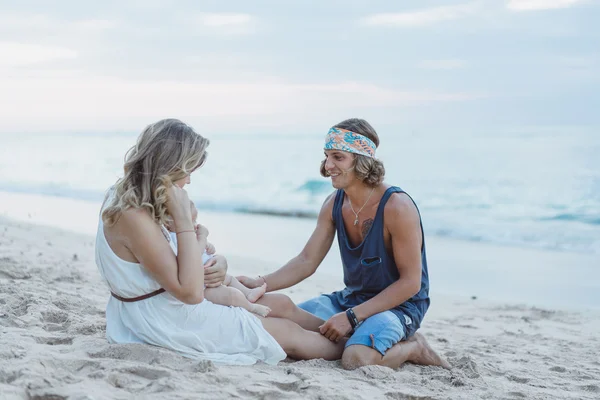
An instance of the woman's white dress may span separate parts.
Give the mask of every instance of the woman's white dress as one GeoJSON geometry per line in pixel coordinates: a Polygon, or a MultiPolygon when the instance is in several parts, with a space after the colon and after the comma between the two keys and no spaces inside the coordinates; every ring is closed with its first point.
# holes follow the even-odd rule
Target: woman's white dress
{"type": "MultiPolygon", "coordinates": [[[[111,296],[106,308],[107,338],[111,343],[145,343],[170,349],[190,358],[209,360],[219,363],[247,365],[262,361],[269,364],[276,364],[287,356],[282,348],[264,328],[258,318],[242,308],[217,305],[206,300],[196,305],[187,305],[166,292],[150,298],[135,302],[123,302],[111,296]]],[[[124,261],[116,255],[110,247],[104,234],[103,223],[100,217],[97,234],[95,251],[97,267],[113,293],[125,298],[134,298],[152,292],[160,288],[158,284],[141,264],[124,261]]],[[[177,248],[171,240],[171,247],[176,254],[177,248]]]]}

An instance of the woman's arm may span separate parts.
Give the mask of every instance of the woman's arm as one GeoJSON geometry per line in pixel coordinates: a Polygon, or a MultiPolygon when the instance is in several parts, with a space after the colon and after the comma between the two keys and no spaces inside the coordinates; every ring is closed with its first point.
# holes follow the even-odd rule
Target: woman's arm
{"type": "Polygon", "coordinates": [[[174,225],[177,236],[178,255],[176,256],[165,239],[159,227],[145,210],[130,209],[123,212],[122,216],[117,224],[121,226],[121,231],[124,237],[126,245],[136,258],[153,276],[164,289],[181,301],[188,304],[196,304],[202,302],[204,298],[204,268],[202,268],[202,253],[206,245],[207,230],[202,227],[199,232],[192,223],[187,196],[182,189],[175,187],[169,189],[169,194],[172,198],[169,209],[174,221],[174,225]],[[179,207],[184,203],[185,207],[179,207]]]}

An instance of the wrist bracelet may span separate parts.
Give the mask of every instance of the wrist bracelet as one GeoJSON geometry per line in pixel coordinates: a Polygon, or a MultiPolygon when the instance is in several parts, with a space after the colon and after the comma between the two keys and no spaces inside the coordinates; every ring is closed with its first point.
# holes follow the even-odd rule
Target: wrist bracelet
{"type": "Polygon", "coordinates": [[[195,230],[183,230],[175,233],[177,234],[175,235],[181,234],[179,233],[193,232],[195,233],[195,230]]]}
{"type": "Polygon", "coordinates": [[[352,329],[355,329],[359,322],[352,308],[350,308],[346,310],[346,315],[352,327],[352,329]]]}

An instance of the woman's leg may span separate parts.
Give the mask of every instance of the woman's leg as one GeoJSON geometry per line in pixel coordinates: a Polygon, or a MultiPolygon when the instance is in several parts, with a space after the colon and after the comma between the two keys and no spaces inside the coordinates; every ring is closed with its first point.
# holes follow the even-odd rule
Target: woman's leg
{"type": "Polygon", "coordinates": [[[300,308],[286,295],[278,293],[267,293],[257,301],[257,304],[265,305],[271,309],[269,316],[273,317],[289,319],[299,325],[303,328],[310,331],[319,332],[319,327],[325,323],[324,320],[300,308]]]}
{"type": "Polygon", "coordinates": [[[319,333],[306,330],[294,322],[286,319],[269,317],[260,319],[264,327],[275,339],[281,346],[289,357],[299,360],[315,359],[320,358],[327,360],[337,360],[341,358],[344,349],[345,339],[341,340],[337,343],[332,342],[319,333]]]}

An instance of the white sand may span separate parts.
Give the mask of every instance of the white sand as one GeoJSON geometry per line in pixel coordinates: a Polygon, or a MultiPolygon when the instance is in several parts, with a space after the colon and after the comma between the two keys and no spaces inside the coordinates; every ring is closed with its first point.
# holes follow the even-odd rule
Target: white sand
{"type": "MultiPolygon", "coordinates": [[[[437,290],[421,331],[435,348],[451,362],[453,370],[407,365],[397,370],[373,366],[351,371],[341,369],[339,363],[320,360],[297,362],[289,360],[275,367],[260,364],[252,367],[222,366],[186,359],[167,350],[144,345],[109,345],[104,338],[104,308],[109,295],[94,265],[93,250],[96,204],[69,204],[69,210],[81,214],[76,218],[61,221],[58,205],[47,208],[51,200],[20,196],[15,204],[6,201],[15,197],[0,194],[0,213],[16,219],[0,218],[0,399],[202,398],[393,399],[513,399],[600,399],[600,311],[592,309],[547,308],[518,305],[514,301],[492,302],[486,292],[470,293],[457,286],[454,294],[444,294],[437,290]],[[78,232],[73,232],[17,221],[28,218],[31,213],[31,221],[61,226],[78,232]]],[[[493,262],[506,266],[509,276],[513,271],[522,271],[524,276],[510,278],[524,287],[523,278],[529,286],[550,289],[564,266],[579,266],[585,270],[600,266],[593,256],[525,250],[435,239],[430,241],[432,277],[441,284],[455,274],[464,274],[479,264],[482,276],[500,277],[493,262]]],[[[251,216],[232,216],[213,214],[205,217],[216,245],[228,257],[232,274],[256,274],[272,270],[301,247],[314,222],[251,216]],[[247,234],[253,231],[264,233],[267,225],[278,232],[278,242],[247,234]],[[229,231],[236,226],[226,218],[233,218],[239,229],[237,233],[229,231]]],[[[334,253],[313,277],[287,292],[297,302],[340,287],[341,277],[334,253]]],[[[557,292],[552,300],[560,305],[564,293],[557,292]]],[[[596,288],[597,281],[583,284],[596,288]]]]}

